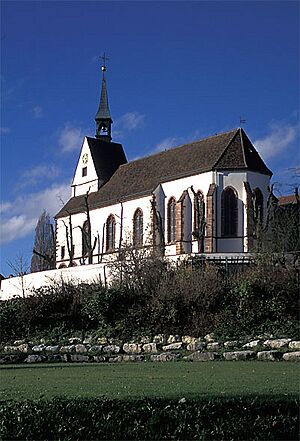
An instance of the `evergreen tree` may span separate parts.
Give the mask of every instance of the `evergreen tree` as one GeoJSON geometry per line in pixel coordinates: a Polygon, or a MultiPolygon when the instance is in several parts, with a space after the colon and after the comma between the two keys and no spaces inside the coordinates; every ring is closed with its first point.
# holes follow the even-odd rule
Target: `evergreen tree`
{"type": "Polygon", "coordinates": [[[51,224],[50,220],[50,216],[48,212],[44,210],[38,220],[37,225],[35,231],[35,238],[32,258],[31,259],[31,266],[30,268],[31,272],[35,272],[47,270],[55,268],[55,241],[53,224],[51,224]]]}

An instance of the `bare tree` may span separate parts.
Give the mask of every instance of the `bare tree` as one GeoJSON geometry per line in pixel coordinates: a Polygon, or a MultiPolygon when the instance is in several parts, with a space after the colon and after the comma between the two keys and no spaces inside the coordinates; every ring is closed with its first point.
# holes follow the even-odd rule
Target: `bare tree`
{"type": "Polygon", "coordinates": [[[29,272],[30,268],[28,261],[24,258],[24,256],[20,254],[21,255],[17,255],[14,261],[9,261],[7,262],[9,266],[12,270],[13,272],[13,276],[19,277],[20,281],[21,289],[23,298],[25,298],[26,290],[25,282],[24,277],[29,272]]]}
{"type": "Polygon", "coordinates": [[[97,237],[94,238],[94,241],[92,241],[91,228],[90,212],[89,201],[89,192],[88,190],[84,198],[85,206],[85,210],[87,218],[87,219],[83,227],[79,226],[80,229],[82,233],[83,246],[83,250],[82,257],[83,261],[87,258],[89,264],[93,263],[93,253],[97,243],[97,237]]]}
{"type": "Polygon", "coordinates": [[[73,235],[73,231],[71,214],[68,211],[68,224],[65,223],[65,221],[62,221],[65,227],[66,240],[68,253],[69,255],[69,266],[71,267],[73,266],[74,256],[74,252],[73,235]]]}
{"type": "Polygon", "coordinates": [[[206,222],[205,217],[205,210],[204,197],[202,193],[198,192],[196,193],[193,187],[194,186],[190,186],[191,190],[194,196],[195,216],[195,227],[193,232],[193,236],[197,239],[198,245],[198,252],[200,253],[204,252],[204,242],[206,222]]]}
{"type": "Polygon", "coordinates": [[[35,231],[35,238],[32,258],[31,259],[30,271],[35,272],[47,270],[55,268],[55,235],[53,225],[50,221],[50,216],[48,212],[44,210],[38,220],[35,231]]]}

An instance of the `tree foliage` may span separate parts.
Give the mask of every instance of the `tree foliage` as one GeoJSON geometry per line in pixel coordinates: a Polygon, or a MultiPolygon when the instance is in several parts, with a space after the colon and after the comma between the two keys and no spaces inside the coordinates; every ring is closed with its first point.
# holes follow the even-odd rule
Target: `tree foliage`
{"type": "Polygon", "coordinates": [[[38,220],[35,230],[35,238],[30,270],[31,272],[35,272],[47,270],[55,268],[55,243],[54,230],[53,226],[50,221],[50,216],[48,212],[44,210],[38,220]]]}

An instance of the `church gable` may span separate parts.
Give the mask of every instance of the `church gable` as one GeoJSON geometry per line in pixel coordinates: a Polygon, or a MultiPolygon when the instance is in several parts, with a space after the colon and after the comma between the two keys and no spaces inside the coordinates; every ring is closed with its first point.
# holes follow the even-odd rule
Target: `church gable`
{"type": "Polygon", "coordinates": [[[89,190],[93,192],[98,190],[98,177],[93,159],[91,153],[87,138],[85,136],[83,143],[72,182],[73,196],[76,196],[84,194],[89,190]]]}
{"type": "Polygon", "coordinates": [[[247,136],[241,127],[240,129],[237,129],[233,137],[224,151],[214,166],[214,169],[222,170],[231,169],[245,169],[264,174],[272,176],[272,173],[267,167],[247,136]]]}
{"type": "MultiPolygon", "coordinates": [[[[92,138],[87,139],[96,169],[99,182],[99,191],[91,195],[90,202],[92,208],[97,208],[144,195],[151,194],[160,183],[169,182],[182,178],[215,170],[227,169],[232,171],[245,170],[255,171],[267,175],[271,175],[270,171],[266,166],[244,133],[240,128],[231,131],[210,137],[131,162],[127,163],[123,149],[121,145],[92,138]]],[[[78,214],[82,209],[82,199],[83,198],[72,198],[56,217],[63,217],[67,211],[78,214]]]]}

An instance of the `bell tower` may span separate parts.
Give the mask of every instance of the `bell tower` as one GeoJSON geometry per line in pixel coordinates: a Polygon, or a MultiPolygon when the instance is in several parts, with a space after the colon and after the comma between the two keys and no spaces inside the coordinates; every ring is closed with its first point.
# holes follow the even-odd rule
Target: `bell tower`
{"type": "Polygon", "coordinates": [[[104,53],[101,58],[103,63],[102,64],[102,86],[101,91],[100,104],[97,113],[95,117],[96,125],[96,132],[95,137],[103,140],[110,143],[112,139],[111,134],[111,125],[113,122],[110,113],[108,104],[108,100],[105,75],[106,69],[106,62],[108,59],[104,53]]]}

